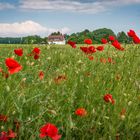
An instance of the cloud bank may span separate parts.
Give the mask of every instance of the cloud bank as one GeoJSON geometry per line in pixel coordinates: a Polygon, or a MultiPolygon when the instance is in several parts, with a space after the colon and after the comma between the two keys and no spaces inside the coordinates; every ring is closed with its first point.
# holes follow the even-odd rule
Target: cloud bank
{"type": "Polygon", "coordinates": [[[48,28],[41,25],[40,24],[33,21],[26,21],[24,22],[18,23],[20,22],[18,22],[10,24],[8,23],[0,23],[0,37],[17,37],[21,36],[34,35],[46,36],[53,32],[59,31],[63,33],[64,35],[64,33],[68,33],[70,30],[69,28],[65,27],[60,29],[48,28]]]}
{"type": "Polygon", "coordinates": [[[24,10],[42,10],[55,11],[72,12],[93,13],[92,14],[103,12],[111,9],[115,7],[117,7],[135,4],[140,4],[140,0],[19,0],[19,2],[15,5],[12,3],[0,2],[0,10],[11,9],[15,9],[13,8],[24,10]]]}
{"type": "Polygon", "coordinates": [[[9,3],[0,3],[0,10],[13,9],[15,8],[15,6],[9,3]]]}
{"type": "Polygon", "coordinates": [[[123,6],[131,4],[140,4],[140,0],[21,0],[20,2],[20,6],[18,6],[22,9],[35,10],[44,10],[57,11],[74,12],[80,12],[93,13],[93,14],[106,11],[114,7],[121,6],[123,6]]]}

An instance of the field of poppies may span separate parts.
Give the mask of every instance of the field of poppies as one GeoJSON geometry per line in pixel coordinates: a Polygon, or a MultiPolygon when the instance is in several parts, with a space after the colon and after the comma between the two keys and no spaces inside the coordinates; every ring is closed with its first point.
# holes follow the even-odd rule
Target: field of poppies
{"type": "MultiPolygon", "coordinates": [[[[121,44],[111,36],[108,40],[102,39],[102,45],[92,45],[92,39],[85,39],[85,44],[77,46],[73,41],[68,41],[68,44],[64,46],[59,46],[15,45],[1,45],[0,48],[0,140],[8,140],[12,139],[21,140],[37,140],[41,139],[64,140],[140,140],[140,57],[140,45],[133,40],[134,44],[127,45],[121,44]]],[[[132,31],[129,31],[131,38],[132,36],[132,31]]]]}

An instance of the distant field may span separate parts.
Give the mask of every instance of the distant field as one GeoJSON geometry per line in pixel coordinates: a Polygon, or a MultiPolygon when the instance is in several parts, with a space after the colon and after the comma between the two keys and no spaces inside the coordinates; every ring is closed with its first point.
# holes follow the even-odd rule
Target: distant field
{"type": "MultiPolygon", "coordinates": [[[[93,54],[93,61],[78,48],[82,45],[79,45],[75,50],[68,45],[64,46],[56,45],[51,46],[47,45],[46,46],[30,45],[18,45],[0,45],[0,68],[2,68],[5,73],[9,73],[5,64],[5,59],[12,57],[22,65],[22,70],[6,78],[5,75],[0,73],[0,115],[2,114],[8,116],[7,122],[2,121],[0,120],[0,131],[6,131],[10,128],[17,133],[17,137],[14,139],[21,140],[39,140],[40,128],[48,122],[55,124],[57,127],[62,140],[140,140],[140,45],[124,45],[125,51],[119,51],[113,47],[105,44],[105,50],[102,52],[97,52],[93,54]],[[39,47],[41,51],[40,58],[36,60],[31,56],[29,55],[35,47],[39,47]],[[103,98],[106,93],[112,94],[115,101],[113,105],[111,102],[106,102],[103,98]],[[75,112],[77,108],[84,108],[87,112],[85,116],[77,116],[75,112]],[[14,54],[14,48],[23,48],[23,56],[20,57],[14,54]],[[39,75],[40,70],[45,74],[41,79],[39,75]],[[16,124],[19,124],[18,129],[16,124]],[[111,61],[108,61],[110,57],[111,61]]],[[[83,44],[82,46],[87,46],[83,44]]]]}

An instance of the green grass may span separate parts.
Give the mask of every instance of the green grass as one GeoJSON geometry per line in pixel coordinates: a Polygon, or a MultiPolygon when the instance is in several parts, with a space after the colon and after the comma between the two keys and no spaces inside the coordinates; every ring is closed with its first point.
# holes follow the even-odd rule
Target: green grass
{"type": "Polygon", "coordinates": [[[9,118],[7,123],[0,122],[0,131],[6,131],[10,128],[15,131],[13,121],[16,120],[20,123],[20,128],[16,139],[21,140],[39,140],[39,128],[47,122],[55,124],[58,128],[63,140],[117,140],[116,136],[117,134],[120,140],[140,140],[140,46],[128,45],[124,45],[125,51],[119,51],[112,47],[106,45],[106,49],[102,52],[93,53],[94,60],[90,61],[87,57],[79,48],[73,49],[67,45],[68,46],[39,46],[41,53],[39,60],[35,60],[31,57],[27,56],[35,46],[21,45],[0,45],[0,67],[7,73],[7,69],[4,62],[6,58],[13,57],[23,66],[23,70],[18,73],[11,75],[7,80],[0,74],[0,114],[6,114],[9,118]],[[87,115],[84,117],[79,117],[74,114],[75,110],[80,107],[87,109],[87,115]],[[115,104],[106,103],[103,99],[103,96],[107,93],[112,94],[115,100],[115,104]],[[24,51],[24,55],[20,58],[14,54],[13,49],[19,47],[23,47],[24,51]],[[115,62],[115,64],[109,63],[104,64],[100,62],[100,58],[106,58],[111,57],[115,62]],[[57,85],[53,79],[60,75],[66,75],[66,79],[57,85]],[[43,80],[40,80],[38,76],[39,71],[43,71],[45,75],[43,80]],[[121,109],[127,109],[123,119],[120,115],[121,109]]]}

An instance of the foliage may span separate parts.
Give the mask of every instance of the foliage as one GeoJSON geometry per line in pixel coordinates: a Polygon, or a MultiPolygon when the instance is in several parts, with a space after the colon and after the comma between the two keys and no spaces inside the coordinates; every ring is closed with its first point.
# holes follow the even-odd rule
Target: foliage
{"type": "Polygon", "coordinates": [[[58,32],[54,32],[50,34],[52,35],[62,35],[62,32],[61,34],[58,30],[58,32]]]}
{"type": "Polygon", "coordinates": [[[121,31],[123,32],[119,32],[117,36],[117,40],[121,43],[130,43],[129,37],[124,33],[126,32],[121,31]]]}
{"type": "Polygon", "coordinates": [[[110,29],[104,28],[100,28],[102,29],[95,30],[92,32],[88,30],[87,29],[82,32],[74,33],[69,36],[69,39],[72,41],[76,42],[78,44],[82,44],[84,43],[83,40],[86,40],[84,39],[88,38],[92,39],[94,44],[99,44],[101,43],[101,39],[103,38],[108,39],[109,36],[112,35],[116,37],[115,33],[110,29]]]}
{"type": "MultiPolygon", "coordinates": [[[[92,39],[94,45],[95,44],[99,44],[101,43],[101,39],[103,38],[108,39],[108,38],[110,35],[116,37],[120,43],[132,43],[132,39],[129,38],[123,31],[117,34],[117,37],[115,34],[111,29],[103,28],[99,29],[93,31],[89,31],[88,29],[85,29],[85,30],[81,32],[74,33],[70,34],[72,35],[64,34],[64,36],[67,42],[69,40],[76,42],[76,44],[81,44],[85,43],[82,41],[88,38],[92,39]]],[[[47,39],[47,37],[43,38],[37,35],[33,35],[33,36],[22,37],[21,39],[21,37],[17,38],[0,38],[0,44],[48,44],[47,39]]],[[[61,34],[58,30],[58,32],[54,32],[50,35],[62,35],[62,32],[61,34]]]]}
{"type": "Polygon", "coordinates": [[[4,38],[0,38],[0,44],[47,44],[47,38],[45,37],[46,38],[41,38],[41,37],[37,35],[33,35],[33,36],[22,37],[16,38],[9,38],[11,37],[7,38],[8,37],[4,38]]]}

